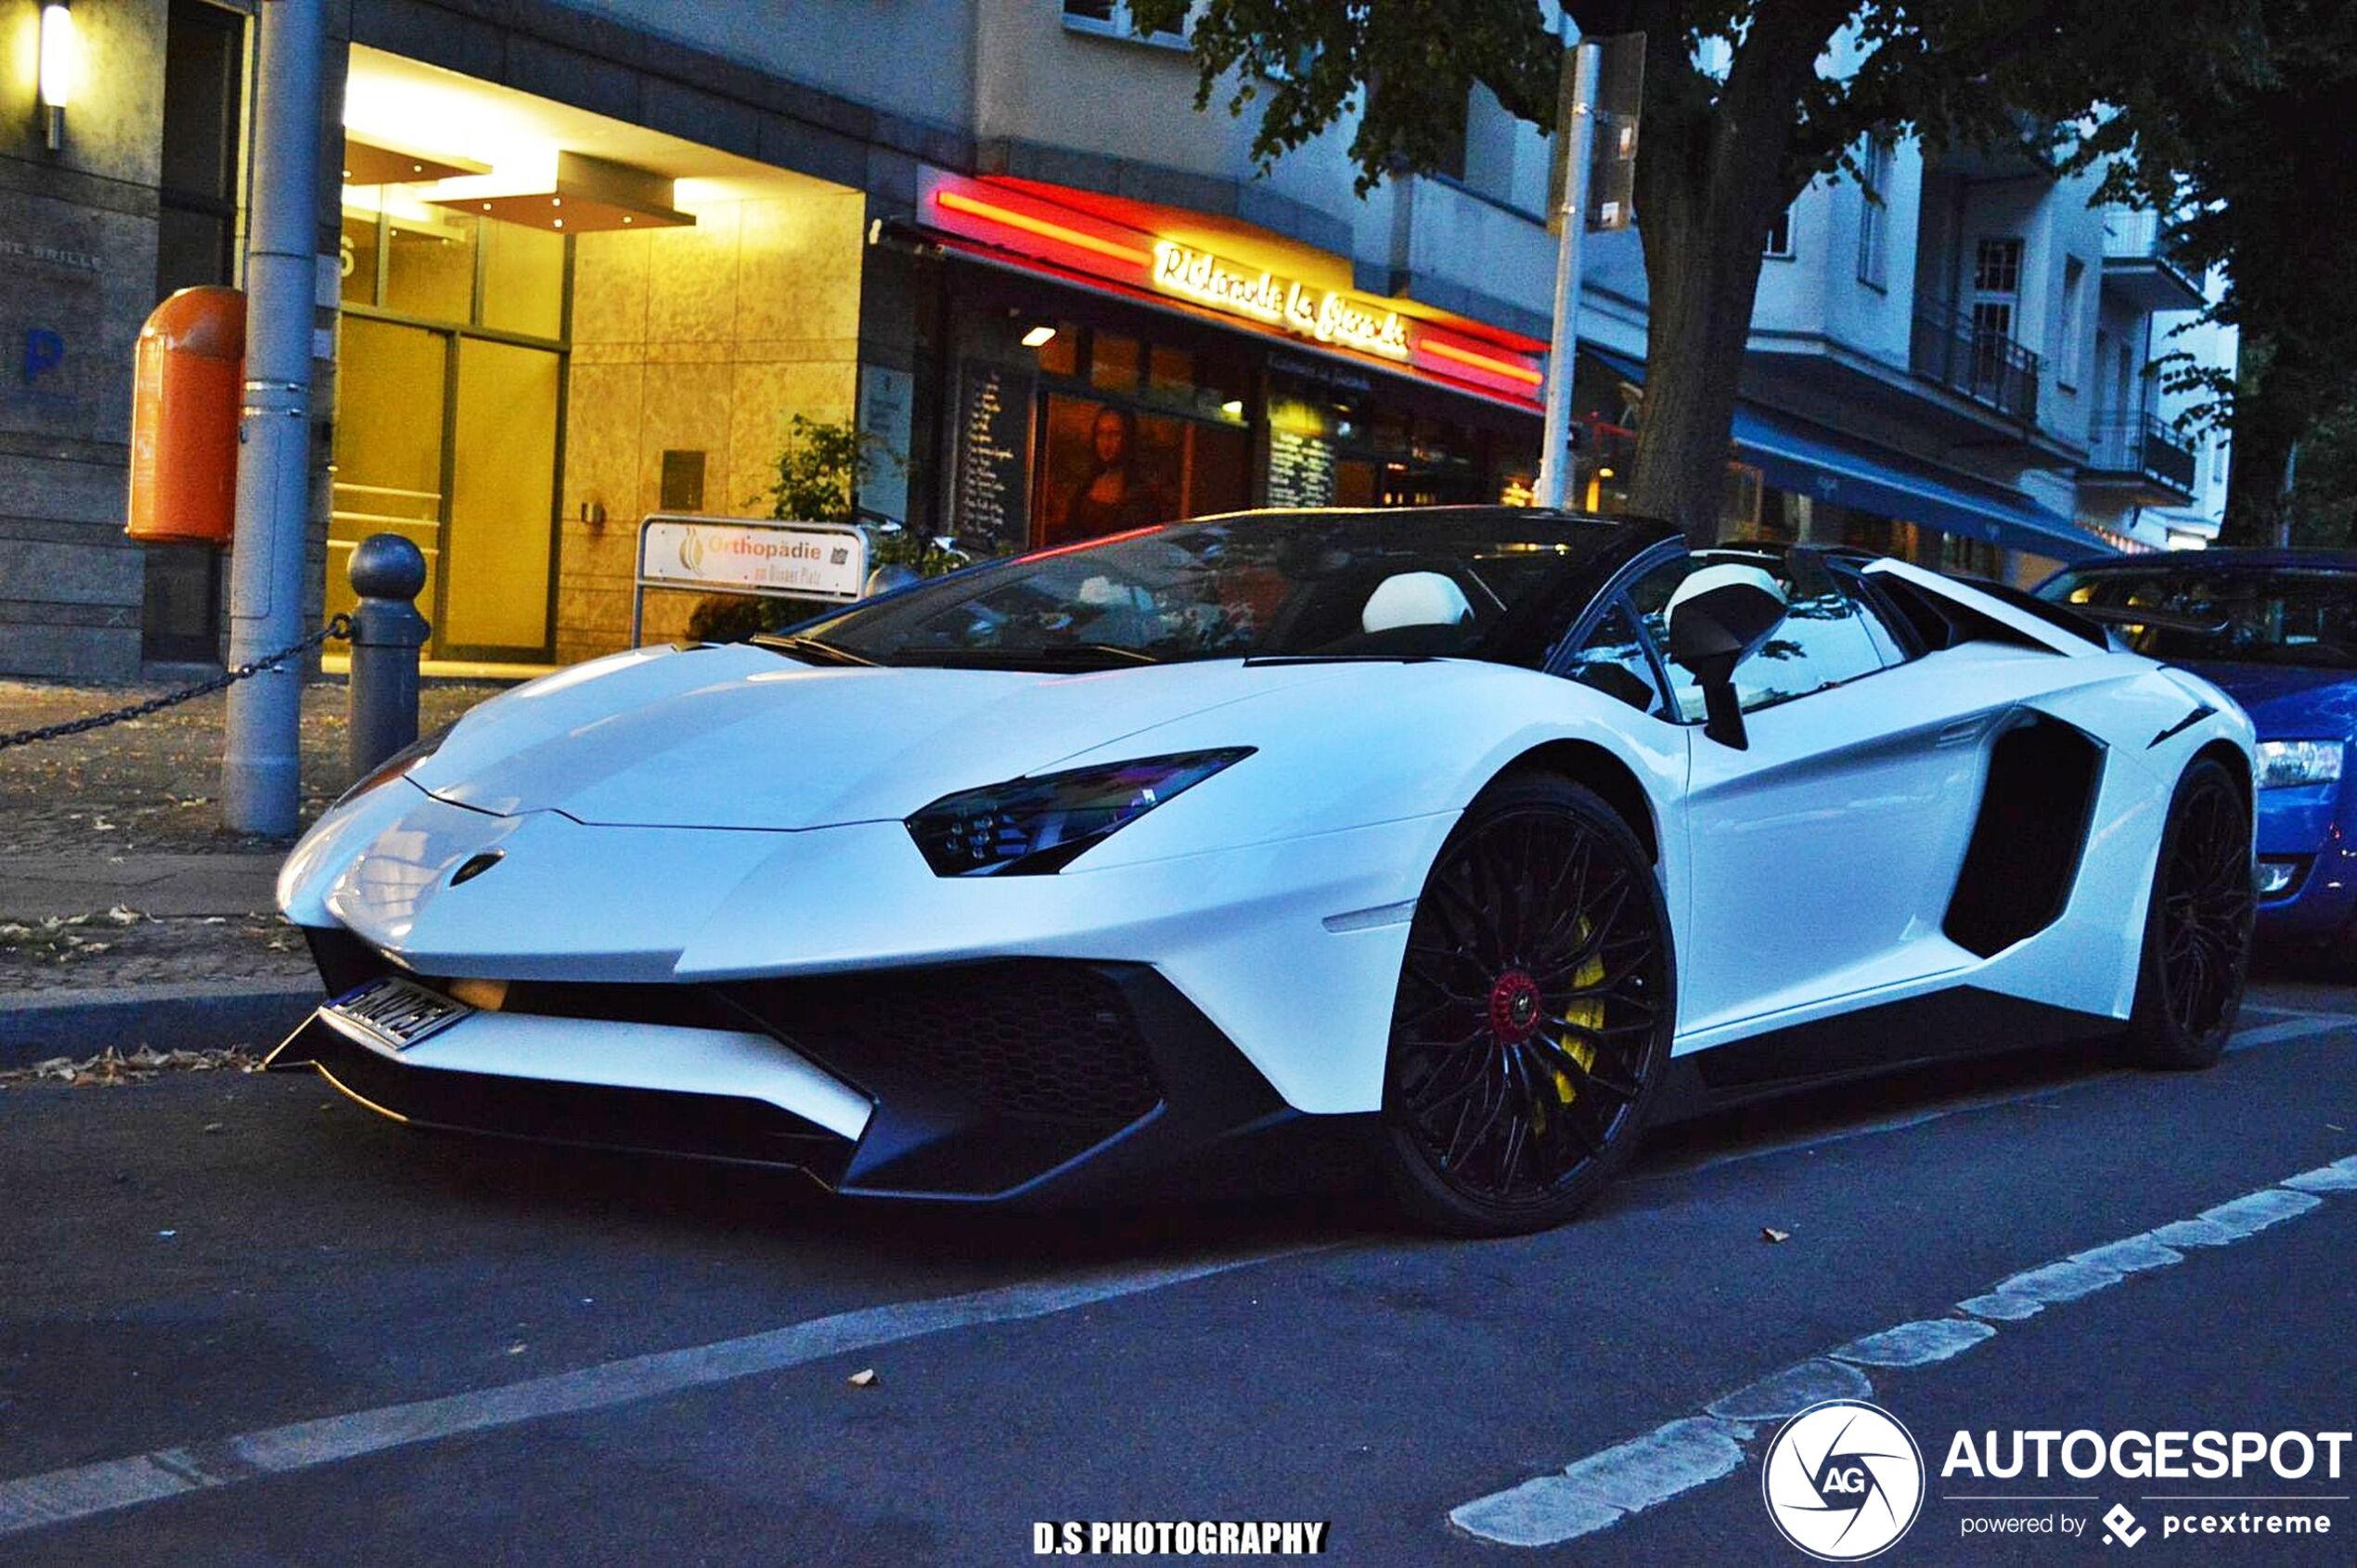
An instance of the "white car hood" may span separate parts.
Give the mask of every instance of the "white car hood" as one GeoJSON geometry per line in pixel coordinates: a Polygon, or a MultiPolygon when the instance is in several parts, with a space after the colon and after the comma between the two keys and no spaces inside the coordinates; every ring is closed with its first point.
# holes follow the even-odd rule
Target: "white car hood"
{"type": "Polygon", "coordinates": [[[1245,667],[1233,660],[1073,674],[961,669],[816,667],[759,648],[739,645],[687,651],[653,650],[599,660],[520,688],[476,710],[409,777],[443,801],[501,816],[552,809],[588,825],[790,829],[900,818],[945,794],[1015,778],[1184,716],[1336,673],[1337,666],[1245,667]]]}

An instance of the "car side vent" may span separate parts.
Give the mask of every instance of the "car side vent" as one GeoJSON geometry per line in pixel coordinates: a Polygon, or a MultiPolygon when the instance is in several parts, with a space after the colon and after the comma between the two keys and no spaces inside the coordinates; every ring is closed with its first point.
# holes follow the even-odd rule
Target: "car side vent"
{"type": "Polygon", "coordinates": [[[2083,732],[2049,715],[2028,714],[2005,727],[1993,743],[1977,821],[1943,922],[1943,932],[1958,946],[1987,958],[2052,924],[2060,916],[2079,872],[2101,776],[2104,747],[2083,732]]]}

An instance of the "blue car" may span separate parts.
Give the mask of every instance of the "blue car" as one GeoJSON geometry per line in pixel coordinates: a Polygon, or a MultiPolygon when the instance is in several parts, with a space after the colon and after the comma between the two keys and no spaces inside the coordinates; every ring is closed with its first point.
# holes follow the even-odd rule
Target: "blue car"
{"type": "Polygon", "coordinates": [[[2227,691],[2248,712],[2258,732],[2258,930],[2261,940],[2282,947],[2322,949],[2341,970],[2357,975],[2357,784],[2344,777],[2346,753],[2357,736],[2357,552],[2274,549],[2212,549],[2116,559],[2067,569],[2038,588],[2040,597],[2080,608],[2108,623],[2135,651],[2194,670],[2227,691]],[[2121,612],[2151,610],[2148,623],[2121,612]]]}

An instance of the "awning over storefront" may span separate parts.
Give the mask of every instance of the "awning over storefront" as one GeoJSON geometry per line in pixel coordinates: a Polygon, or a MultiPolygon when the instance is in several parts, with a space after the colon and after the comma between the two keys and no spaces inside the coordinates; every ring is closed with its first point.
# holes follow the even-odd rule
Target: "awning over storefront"
{"type": "MultiPolygon", "coordinates": [[[[2015,489],[1940,474],[1897,454],[1824,431],[1790,417],[1742,403],[1734,414],[1732,438],[1742,460],[1758,467],[1768,482],[1782,490],[2003,547],[2027,551],[2068,563],[2117,554],[2109,546],[2015,489]]],[[[1642,366],[1616,353],[1584,349],[1618,375],[1642,385],[1642,366]]]]}
{"type": "Polygon", "coordinates": [[[1781,489],[2009,548],[2025,550],[2069,563],[2116,553],[2063,517],[2016,492],[1991,485],[1983,489],[1939,478],[1831,436],[1808,431],[1797,422],[1741,405],[1734,416],[1732,441],[1743,458],[1759,467],[1768,482],[1781,489]]]}

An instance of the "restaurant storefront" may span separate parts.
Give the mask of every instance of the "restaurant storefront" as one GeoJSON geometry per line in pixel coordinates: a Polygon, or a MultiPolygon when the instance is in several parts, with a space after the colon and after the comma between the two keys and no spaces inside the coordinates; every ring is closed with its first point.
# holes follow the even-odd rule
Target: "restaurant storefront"
{"type": "Polygon", "coordinates": [[[1350,289],[1346,262],[1247,228],[1163,207],[1024,182],[973,179],[929,170],[921,186],[919,222],[941,252],[936,524],[972,553],[994,554],[1089,538],[1153,521],[1253,507],[1380,507],[1527,500],[1537,465],[1542,345],[1514,334],[1350,289]]]}

